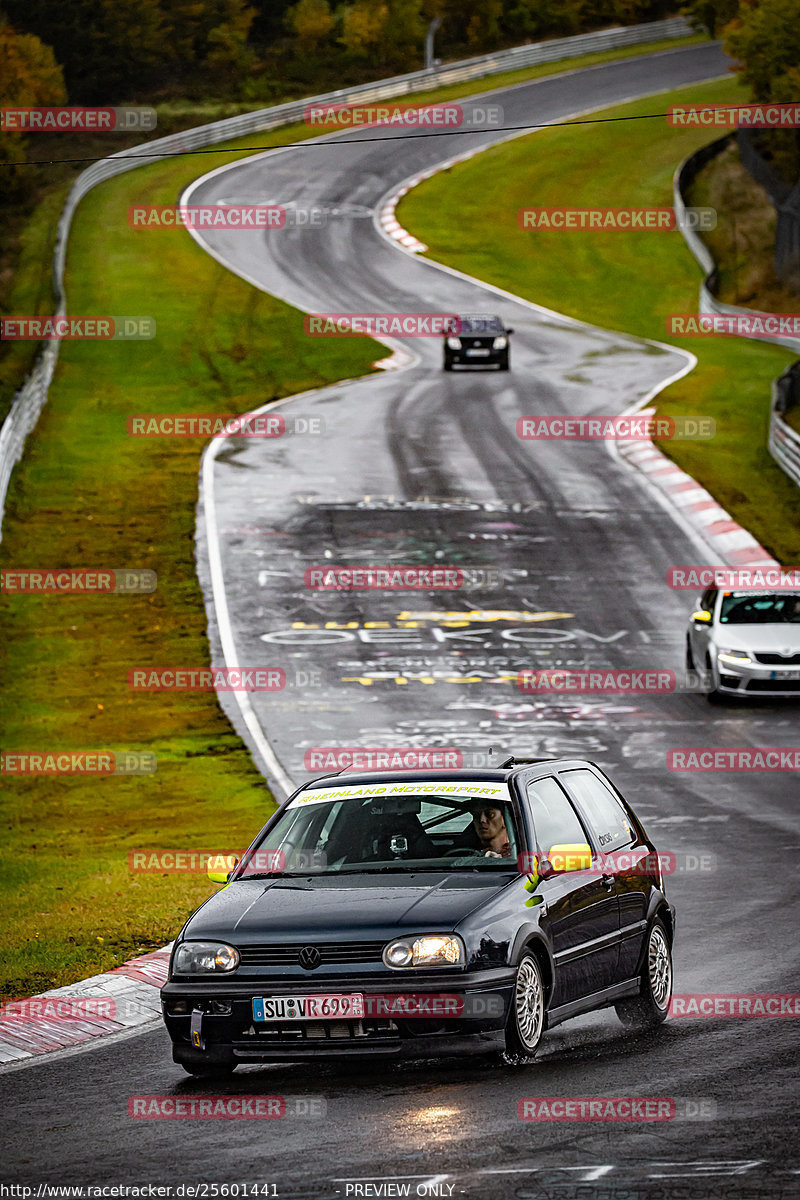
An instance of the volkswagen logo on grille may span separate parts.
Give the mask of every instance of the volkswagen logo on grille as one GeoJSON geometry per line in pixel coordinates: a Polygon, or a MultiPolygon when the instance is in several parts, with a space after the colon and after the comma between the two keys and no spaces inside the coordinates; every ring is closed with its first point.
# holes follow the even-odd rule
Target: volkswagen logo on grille
{"type": "Polygon", "coordinates": [[[302,967],[307,970],[312,970],[318,967],[321,962],[321,952],[314,946],[304,946],[299,954],[299,962],[302,967]]]}

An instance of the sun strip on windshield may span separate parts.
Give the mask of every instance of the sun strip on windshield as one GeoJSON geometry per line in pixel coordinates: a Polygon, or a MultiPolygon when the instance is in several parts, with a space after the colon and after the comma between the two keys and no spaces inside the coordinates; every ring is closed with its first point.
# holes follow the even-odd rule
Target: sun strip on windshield
{"type": "Polygon", "coordinates": [[[351,799],[363,799],[390,795],[441,796],[457,797],[464,796],[492,799],[509,800],[509,795],[505,784],[501,782],[471,781],[462,782],[442,781],[419,781],[406,783],[392,782],[358,785],[341,785],[326,789],[314,789],[301,793],[294,798],[287,807],[294,808],[336,800],[351,799]]]}

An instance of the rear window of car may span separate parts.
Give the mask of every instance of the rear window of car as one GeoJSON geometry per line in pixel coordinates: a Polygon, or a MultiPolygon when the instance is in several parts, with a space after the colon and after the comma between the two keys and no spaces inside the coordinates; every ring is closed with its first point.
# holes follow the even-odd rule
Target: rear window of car
{"type": "Polygon", "coordinates": [[[599,849],[603,851],[614,850],[632,844],[635,838],[626,813],[619,800],[608,785],[598,776],[586,769],[574,769],[561,772],[561,778],[569,790],[574,794],[583,813],[592,828],[599,849]]]}
{"type": "Polygon", "coordinates": [[[530,782],[526,789],[528,802],[533,820],[536,848],[545,855],[556,845],[572,845],[586,842],[586,834],[567,794],[554,777],[547,777],[530,782]]]}

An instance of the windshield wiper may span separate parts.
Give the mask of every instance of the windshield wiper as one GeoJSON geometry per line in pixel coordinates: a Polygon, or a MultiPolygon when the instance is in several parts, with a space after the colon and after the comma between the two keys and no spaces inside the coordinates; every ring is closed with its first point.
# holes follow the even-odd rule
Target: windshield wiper
{"type": "Polygon", "coordinates": [[[372,873],[381,873],[388,872],[407,871],[408,867],[400,861],[396,864],[374,865],[357,865],[345,867],[329,872],[331,874],[372,873]]]}
{"type": "MultiPolygon", "coordinates": [[[[401,862],[389,865],[372,865],[350,866],[327,872],[325,874],[342,874],[400,872],[411,874],[429,872],[434,872],[448,874],[458,871],[475,871],[498,870],[498,865],[475,863],[455,864],[448,862],[437,865],[432,864],[426,865],[408,864],[401,862]]],[[[509,864],[503,864],[506,870],[516,872],[516,866],[509,864]]]]}
{"type": "Polygon", "coordinates": [[[306,875],[313,874],[313,872],[279,871],[267,871],[263,872],[246,873],[238,877],[236,881],[245,880],[251,880],[271,878],[290,878],[305,877],[306,875]]]}

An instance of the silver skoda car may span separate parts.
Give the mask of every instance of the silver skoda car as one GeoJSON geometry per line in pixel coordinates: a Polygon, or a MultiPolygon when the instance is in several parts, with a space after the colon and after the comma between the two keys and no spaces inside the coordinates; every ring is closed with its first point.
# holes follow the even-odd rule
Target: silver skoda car
{"type": "Polygon", "coordinates": [[[702,595],[690,619],[686,642],[687,669],[705,675],[708,697],[713,700],[722,696],[756,697],[800,697],[800,592],[731,591],[709,588],[702,595]]]}

